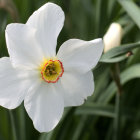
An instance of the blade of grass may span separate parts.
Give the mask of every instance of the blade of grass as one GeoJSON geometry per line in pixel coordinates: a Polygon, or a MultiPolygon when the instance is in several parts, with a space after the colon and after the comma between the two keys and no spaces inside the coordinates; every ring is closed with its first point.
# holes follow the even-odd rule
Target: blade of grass
{"type": "Polygon", "coordinates": [[[128,14],[133,20],[140,29],[140,15],[139,17],[140,13],[140,8],[131,0],[118,0],[118,1],[120,4],[125,10],[128,14]]]}

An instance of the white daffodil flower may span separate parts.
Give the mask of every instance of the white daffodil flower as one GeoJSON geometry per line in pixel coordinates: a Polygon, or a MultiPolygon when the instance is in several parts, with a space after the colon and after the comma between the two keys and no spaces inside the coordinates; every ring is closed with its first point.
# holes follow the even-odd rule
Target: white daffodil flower
{"type": "Polygon", "coordinates": [[[83,104],[85,99],[93,94],[94,88],[93,75],[91,69],[94,68],[97,63],[98,62],[103,50],[103,46],[102,39],[98,39],[90,41],[85,41],[77,39],[71,39],[65,42],[60,48],[57,54],[56,53],[57,38],[63,26],[64,22],[64,14],[61,8],[55,4],[51,3],[47,3],[38,10],[34,12],[28,20],[26,24],[16,24],[16,23],[8,25],[6,29],[6,40],[9,54],[10,58],[6,57],[0,58],[0,105],[4,107],[9,109],[13,109],[20,105],[24,99],[24,105],[27,112],[31,119],[33,120],[34,126],[38,131],[43,132],[47,132],[53,129],[58,123],[63,113],[64,107],[71,106],[77,106],[83,104]]]}

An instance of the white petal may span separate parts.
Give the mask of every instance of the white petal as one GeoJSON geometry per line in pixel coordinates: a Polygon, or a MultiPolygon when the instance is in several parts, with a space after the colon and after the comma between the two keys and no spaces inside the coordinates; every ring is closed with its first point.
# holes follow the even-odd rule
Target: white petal
{"type": "Polygon", "coordinates": [[[98,62],[103,50],[103,46],[102,39],[97,39],[90,41],[85,41],[76,39],[73,39],[66,41],[60,48],[57,55],[59,60],[61,60],[64,66],[65,71],[70,71],[86,72],[90,70],[94,67],[96,66],[97,62],[98,62]]]}
{"type": "Polygon", "coordinates": [[[36,11],[33,14],[29,19],[27,22],[27,24],[37,29],[38,31],[38,38],[46,55],[51,57],[56,55],[56,50],[57,38],[63,26],[64,22],[64,14],[61,8],[55,4],[51,3],[48,3],[44,5],[36,11]]]}
{"type": "Polygon", "coordinates": [[[13,68],[9,59],[10,58],[5,57],[0,59],[0,105],[4,107],[9,109],[13,109],[20,105],[24,98],[25,94],[26,94],[28,89],[30,85],[28,79],[25,78],[26,72],[22,73],[19,71],[13,68]]]}
{"type": "Polygon", "coordinates": [[[46,132],[50,131],[57,125],[59,121],[62,116],[63,111],[64,107],[64,104],[63,99],[61,95],[57,89],[57,88],[56,84],[48,84],[44,82],[43,82],[39,85],[35,85],[35,87],[31,88],[28,94],[29,95],[25,97],[24,103],[26,110],[30,117],[33,121],[35,127],[38,131],[42,132],[46,132]]]}
{"type": "Polygon", "coordinates": [[[94,88],[93,75],[91,71],[88,72],[84,74],[65,72],[64,73],[61,79],[60,80],[61,85],[63,90],[64,88],[64,91],[60,93],[63,93],[64,100],[64,104],[65,108],[67,106],[77,106],[83,104],[85,99],[87,99],[87,97],[92,95],[94,90],[94,88]]]}
{"type": "Polygon", "coordinates": [[[9,24],[6,29],[6,39],[9,55],[10,53],[10,58],[14,66],[23,65],[29,67],[34,67],[40,64],[43,58],[44,57],[42,52],[39,47],[38,42],[36,40],[36,30],[33,28],[29,26],[22,24],[18,24],[14,23],[16,24],[9,24]]]}

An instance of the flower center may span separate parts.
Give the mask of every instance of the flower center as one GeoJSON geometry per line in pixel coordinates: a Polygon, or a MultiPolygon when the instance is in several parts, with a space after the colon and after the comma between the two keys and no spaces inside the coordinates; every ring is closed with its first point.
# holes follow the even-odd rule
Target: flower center
{"type": "Polygon", "coordinates": [[[51,83],[55,83],[60,79],[58,78],[62,77],[64,70],[63,66],[61,61],[57,60],[49,60],[45,63],[44,64],[41,71],[42,79],[46,82],[51,83]]]}

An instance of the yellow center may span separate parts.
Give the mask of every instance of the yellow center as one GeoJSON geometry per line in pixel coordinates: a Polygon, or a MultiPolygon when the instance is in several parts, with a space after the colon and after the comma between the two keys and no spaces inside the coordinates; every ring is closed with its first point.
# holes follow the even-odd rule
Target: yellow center
{"type": "Polygon", "coordinates": [[[57,60],[48,60],[42,65],[41,70],[41,76],[44,81],[50,83],[56,83],[63,74],[64,70],[63,66],[61,61],[57,60]]]}

